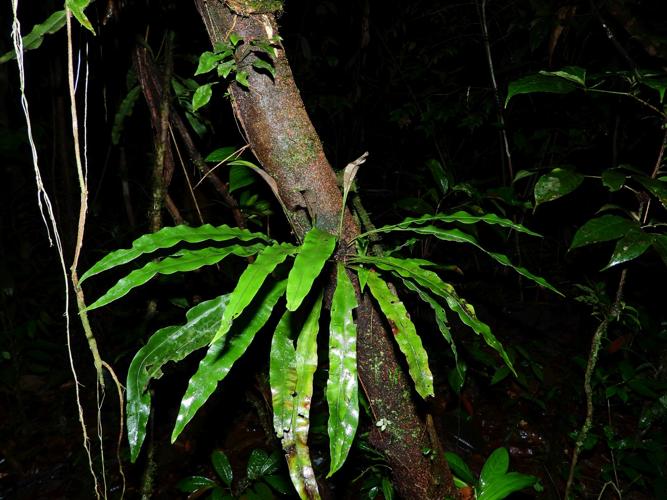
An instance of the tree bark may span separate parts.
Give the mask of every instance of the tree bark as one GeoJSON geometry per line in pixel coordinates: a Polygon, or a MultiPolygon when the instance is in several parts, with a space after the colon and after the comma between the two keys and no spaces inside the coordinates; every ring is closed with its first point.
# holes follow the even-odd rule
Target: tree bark
{"type": "MultiPolygon", "coordinates": [[[[235,84],[230,85],[232,105],[254,154],[267,173],[276,181],[280,197],[295,237],[301,241],[312,224],[333,234],[337,233],[342,204],[342,198],[334,171],[325,156],[320,139],[307,114],[284,52],[281,46],[274,61],[275,77],[252,70],[253,54],[238,62],[239,70],[248,70],[249,89],[235,84]]],[[[440,444],[431,442],[432,435],[418,415],[412,396],[411,386],[399,364],[391,337],[368,296],[363,296],[357,311],[358,335],[358,370],[360,381],[369,401],[374,421],[383,420],[389,423],[383,431],[374,425],[371,431],[371,443],[385,455],[393,473],[395,486],[401,497],[411,499],[438,499],[457,496],[446,462],[440,453],[433,459],[427,457],[421,450],[440,450],[440,444]]],[[[264,2],[237,0],[225,3],[219,0],[194,0],[212,43],[225,42],[232,31],[242,37],[245,43],[258,39],[268,40],[279,33],[274,13],[250,8],[264,2]]],[[[350,213],[345,210],[341,248],[360,232],[350,213]]],[[[338,258],[345,258],[342,251],[338,258]]]]}

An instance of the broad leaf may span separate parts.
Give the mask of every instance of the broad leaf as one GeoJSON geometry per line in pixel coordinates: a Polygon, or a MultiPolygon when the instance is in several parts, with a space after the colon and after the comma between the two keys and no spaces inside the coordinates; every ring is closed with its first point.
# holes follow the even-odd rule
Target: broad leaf
{"type": "Polygon", "coordinates": [[[180,243],[198,243],[209,240],[218,242],[236,239],[240,241],[250,241],[254,239],[270,241],[266,236],[258,233],[252,233],[244,229],[234,228],[224,225],[216,227],[208,224],[198,227],[192,227],[184,225],[164,228],[154,233],[143,235],[134,241],[131,248],[113,251],[100,260],[81,276],[80,282],[96,274],[130,262],[142,255],[150,253],[160,249],[170,248],[180,243]]]}
{"type": "Polygon", "coordinates": [[[401,351],[405,355],[408,366],[408,371],[415,384],[415,388],[420,396],[425,399],[434,395],[433,382],[433,377],[428,364],[428,357],[417,332],[402,301],[392,292],[386,282],[375,273],[370,272],[367,283],[372,294],[377,301],[391,328],[394,337],[401,351]]]}
{"type": "Polygon", "coordinates": [[[416,225],[421,225],[433,222],[442,222],[468,224],[473,224],[481,222],[492,225],[497,225],[511,229],[534,236],[541,237],[538,233],[533,232],[522,225],[505,218],[500,217],[493,213],[481,215],[472,215],[464,211],[459,211],[452,214],[445,214],[425,215],[418,218],[407,218],[400,223],[386,226],[368,232],[367,234],[378,232],[388,232],[398,230],[406,230],[416,225]]]}
{"type": "Polygon", "coordinates": [[[196,89],[193,95],[191,104],[193,113],[195,112],[200,108],[206,105],[210,100],[212,96],[212,87],[215,83],[211,83],[202,85],[196,89]]]}
{"type": "Polygon", "coordinates": [[[481,487],[478,493],[477,500],[501,500],[506,498],[512,493],[534,485],[538,482],[536,477],[515,472],[512,472],[496,477],[481,487]]]}
{"type": "Polygon", "coordinates": [[[180,491],[188,493],[192,493],[197,492],[199,495],[217,486],[217,483],[213,480],[204,476],[190,476],[178,482],[176,486],[180,491]]]}
{"type": "Polygon", "coordinates": [[[287,308],[291,311],[297,310],[303,300],[310,291],[314,281],[320,273],[326,262],[333,252],[336,244],[336,237],[314,226],[305,236],[304,241],[300,248],[288,277],[287,292],[287,308]]]}
{"type": "Polygon", "coordinates": [[[242,257],[247,257],[255,254],[262,250],[264,244],[257,244],[248,246],[235,245],[222,248],[207,248],[196,250],[182,250],[162,260],[151,261],[143,267],[133,271],[125,277],[121,279],[102,296],[87,308],[88,311],[104,306],[124,296],[133,289],[144,284],[158,274],[168,275],[180,272],[186,272],[198,269],[204,266],[216,264],[231,254],[242,257]]]}
{"type": "Polygon", "coordinates": [[[234,290],[230,295],[230,301],[222,316],[220,326],[213,340],[213,342],[225,336],[230,329],[233,322],[251,302],[270,273],[289,256],[294,254],[297,250],[292,244],[283,243],[266,247],[246,269],[241,275],[234,290]]]}
{"type": "Polygon", "coordinates": [[[209,51],[205,51],[200,55],[197,68],[195,72],[195,76],[207,73],[213,70],[219,62],[223,60],[225,57],[229,57],[232,54],[222,54],[216,53],[209,51]]]}
{"type": "Polygon", "coordinates": [[[633,178],[640,183],[653,195],[660,201],[664,208],[667,208],[667,182],[657,179],[653,179],[648,177],[642,176],[633,176],[633,178]]]}
{"type": "Polygon", "coordinates": [[[240,150],[233,146],[225,146],[227,147],[218,148],[207,155],[204,161],[218,163],[238,159],[239,153],[240,150]]]}
{"type": "Polygon", "coordinates": [[[469,467],[461,457],[455,453],[451,452],[445,452],[445,457],[453,474],[455,475],[469,485],[472,485],[476,483],[475,477],[469,467]]]}
{"type": "Polygon", "coordinates": [[[317,365],[317,335],[319,328],[319,321],[322,303],[322,294],[320,294],[306,320],[297,340],[295,355],[296,384],[293,396],[293,403],[292,416],[289,431],[283,433],[282,446],[285,453],[291,480],[300,497],[304,499],[316,499],[320,498],[313,468],[311,463],[307,441],[310,422],[309,416],[313,389],[313,378],[317,365]]]}
{"type": "Polygon", "coordinates": [[[592,219],[585,223],[575,234],[569,250],[596,243],[619,239],[631,231],[638,229],[638,225],[627,218],[613,215],[604,215],[600,217],[592,219]]]}
{"type": "Polygon", "coordinates": [[[543,203],[555,200],[573,191],[583,182],[584,176],[577,172],[571,170],[559,168],[555,168],[551,172],[540,177],[536,183],[534,189],[535,207],[543,203]]]}
{"type": "Polygon", "coordinates": [[[487,459],[480,473],[480,485],[483,489],[485,484],[496,478],[505,474],[509,468],[509,454],[506,448],[500,447],[495,450],[487,459]]]}
{"type": "Polygon", "coordinates": [[[265,451],[261,449],[253,449],[248,460],[246,471],[249,481],[256,481],[279,470],[280,457],[277,453],[273,453],[270,455],[265,451]]]}
{"type": "Polygon", "coordinates": [[[329,337],[329,375],[326,391],[326,395],[329,411],[328,430],[331,462],[328,477],[334,474],[345,462],[357,430],[359,416],[356,342],[357,332],[352,312],[358,306],[354,288],[342,263],[338,263],[336,288],[332,298],[329,337]]]}
{"type": "Polygon", "coordinates": [[[231,486],[233,479],[233,471],[230,463],[228,458],[224,452],[220,450],[214,450],[211,455],[211,461],[214,468],[216,472],[226,486],[231,486]]]}
{"type": "Polygon", "coordinates": [[[66,0],[65,3],[66,7],[70,9],[75,18],[79,21],[80,24],[86,28],[95,35],[95,31],[92,25],[84,13],[84,11],[89,4],[91,0],[66,0]]]}
{"type": "Polygon", "coordinates": [[[446,241],[472,244],[501,264],[511,268],[519,274],[556,293],[562,295],[557,289],[548,283],[545,279],[535,275],[526,269],[520,266],[514,266],[506,255],[487,250],[479,244],[475,237],[458,229],[441,229],[434,226],[424,226],[422,227],[411,227],[407,230],[418,234],[434,236],[439,239],[446,241]]]}
{"type": "Polygon", "coordinates": [[[252,305],[244,316],[248,320],[239,322],[238,328],[234,328],[235,335],[231,335],[227,342],[223,339],[219,339],[210,345],[205,356],[201,361],[198,369],[189,381],[188,387],[182,399],[179,411],[170,441],[174,442],[199,409],[209,398],[213,393],[218,385],[227,375],[236,361],[243,355],[259,330],[263,327],[270,317],[275,305],[285,290],[285,280],[276,283],[272,283],[263,295],[261,301],[252,305]]]}
{"type": "Polygon", "coordinates": [[[624,186],[626,178],[625,174],[622,170],[618,169],[611,169],[603,171],[601,176],[603,185],[608,188],[610,192],[615,192],[619,190],[624,186]]]}
{"type": "Polygon", "coordinates": [[[580,87],[579,85],[571,80],[548,74],[537,74],[530,75],[509,83],[505,105],[506,107],[511,98],[520,94],[545,93],[549,93],[566,94],[580,87]]]}
{"type": "Polygon", "coordinates": [[[422,261],[418,259],[401,259],[389,257],[365,257],[357,256],[349,259],[353,262],[365,263],[393,273],[399,277],[413,280],[419,286],[440,297],[444,298],[449,308],[457,314],[462,322],[476,333],[482,336],[487,345],[497,351],[510,369],[516,374],[511,361],[501,344],[492,333],[488,325],[478,319],[473,306],[457,295],[454,289],[450,284],[446,283],[435,273],[422,267],[426,261],[422,261]]]}
{"type": "Polygon", "coordinates": [[[617,242],[609,263],[602,269],[607,269],[621,263],[633,260],[641,255],[650,247],[654,240],[653,236],[640,230],[632,230],[617,242]]]}
{"type": "Polygon", "coordinates": [[[139,350],[130,364],[127,381],[127,430],[132,463],[136,460],[144,440],[151,406],[151,396],[147,389],[149,382],[162,376],[162,368],[168,361],[179,361],[194,351],[208,344],[219,326],[219,319],[227,305],[230,296],[224,295],[215,299],[203,302],[189,310],[186,314],[187,321],[184,325],[162,328],[152,335],[146,345],[139,350]]]}
{"type": "MultiPolygon", "coordinates": [[[[35,25],[29,34],[22,37],[23,52],[40,47],[43,41],[44,36],[56,33],[66,25],[66,14],[65,10],[53,12],[43,23],[35,25]]],[[[0,65],[16,58],[16,52],[12,50],[0,56],[0,65]]]]}

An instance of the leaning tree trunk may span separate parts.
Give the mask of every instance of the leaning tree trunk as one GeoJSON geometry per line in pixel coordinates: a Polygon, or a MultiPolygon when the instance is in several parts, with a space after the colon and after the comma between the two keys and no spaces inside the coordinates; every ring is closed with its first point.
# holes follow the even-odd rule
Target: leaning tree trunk
{"type": "MultiPolygon", "coordinates": [[[[256,157],[268,174],[275,180],[289,221],[296,238],[301,240],[312,224],[333,234],[337,233],[342,204],[342,198],[333,169],[326,158],[319,138],[307,114],[283,49],[279,50],[275,62],[275,78],[252,70],[253,54],[238,62],[240,70],[246,69],[249,74],[249,90],[232,83],[230,90],[235,114],[256,157]]],[[[381,432],[375,425],[371,432],[371,443],[385,454],[393,472],[395,486],[402,497],[412,499],[437,499],[456,496],[449,470],[441,453],[436,453],[436,459],[428,458],[421,451],[425,449],[440,450],[439,442],[432,442],[434,434],[419,417],[411,397],[410,385],[398,362],[392,341],[369,297],[365,295],[360,302],[358,313],[358,373],[375,419],[385,419],[393,424],[381,432]]],[[[223,42],[233,32],[242,37],[246,43],[252,40],[272,38],[279,33],[274,14],[282,2],[271,0],[194,0],[213,44],[223,42]]],[[[350,213],[345,211],[342,239],[347,242],[360,233],[350,213]]]]}

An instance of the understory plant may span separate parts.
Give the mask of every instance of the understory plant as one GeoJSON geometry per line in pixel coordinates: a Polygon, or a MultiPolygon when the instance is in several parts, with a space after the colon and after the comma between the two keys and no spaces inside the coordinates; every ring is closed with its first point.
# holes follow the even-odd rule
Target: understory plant
{"type": "MultiPolygon", "coordinates": [[[[348,251],[352,244],[315,227],[308,232],[301,245],[274,241],[266,235],[228,226],[170,227],[136,238],[131,248],[114,251],[92,266],[82,277],[82,282],[100,273],[149,258],[149,262],[131,271],[86,309],[93,310],[120,299],[155,276],[190,271],[220,263],[231,255],[249,260],[233,291],[199,303],[187,310],[185,323],[159,329],[134,356],[127,377],[127,429],[132,461],[136,460],[142,447],[151,407],[150,381],[161,377],[163,366],[170,361],[179,361],[198,349],[208,349],[183,396],[171,437],[174,442],[263,328],[271,338],[269,369],[275,435],[281,440],[293,484],[301,497],[320,497],[309,453],[308,436],[314,373],[323,363],[318,358],[317,339],[321,329],[328,330],[328,378],[326,390],[330,452],[329,477],[343,466],[356,433],[359,420],[355,313],[360,293],[368,289],[391,327],[397,346],[403,354],[417,393],[424,399],[434,395],[433,377],[422,341],[393,282],[414,293],[432,309],[440,332],[456,358],[456,349],[447,318],[449,311],[497,352],[510,369],[514,371],[510,358],[487,324],[478,319],[474,307],[458,295],[453,286],[435,273],[432,261],[394,256],[375,256],[362,253],[371,234],[405,233],[472,245],[497,261],[544,287],[556,291],[547,281],[514,264],[504,254],[487,250],[463,226],[486,224],[537,236],[523,226],[492,214],[474,215],[461,211],[449,214],[426,215],[376,229],[357,237],[357,254],[348,251]],[[329,303],[324,300],[324,281],[332,273],[336,286],[329,303]],[[356,291],[351,274],[355,274],[361,289],[356,291]],[[269,322],[273,315],[280,315],[277,324],[269,322]]],[[[389,415],[377,415],[377,425],[385,428],[393,424],[389,415]]]]}

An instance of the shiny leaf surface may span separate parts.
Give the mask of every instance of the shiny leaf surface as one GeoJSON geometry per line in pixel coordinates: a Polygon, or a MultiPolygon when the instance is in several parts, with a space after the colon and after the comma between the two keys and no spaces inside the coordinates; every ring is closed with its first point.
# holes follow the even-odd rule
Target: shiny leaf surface
{"type": "Polygon", "coordinates": [[[358,306],[354,288],[342,263],[338,263],[336,288],[332,298],[329,334],[329,376],[326,390],[326,394],[329,410],[328,430],[331,462],[328,478],[342,466],[346,459],[356,433],[359,417],[356,340],[357,332],[352,312],[358,306]]]}
{"type": "Polygon", "coordinates": [[[415,384],[415,388],[420,396],[424,399],[434,395],[433,382],[433,377],[429,367],[427,354],[405,307],[401,300],[390,289],[386,282],[375,273],[370,272],[367,283],[372,294],[377,301],[383,313],[389,322],[392,332],[401,352],[405,355],[409,373],[415,384]]]}
{"type": "Polygon", "coordinates": [[[253,449],[248,460],[246,471],[249,481],[255,481],[269,475],[274,473],[279,469],[280,459],[279,454],[274,452],[270,455],[265,451],[261,449],[253,449]]]}
{"type": "Polygon", "coordinates": [[[213,83],[202,85],[196,89],[193,95],[191,104],[193,113],[199,109],[207,104],[210,100],[212,96],[212,89],[213,83]]]}
{"type": "Polygon", "coordinates": [[[327,260],[332,254],[336,244],[336,237],[315,227],[313,227],[305,236],[288,277],[287,292],[287,308],[291,311],[297,310],[303,300],[310,291],[314,281],[321,272],[327,260]]]}
{"type": "Polygon", "coordinates": [[[540,177],[535,185],[534,190],[535,207],[543,203],[555,200],[573,191],[585,180],[583,175],[575,171],[559,168],[554,168],[551,172],[540,177]]]}
{"type": "Polygon", "coordinates": [[[168,361],[179,361],[194,351],[209,343],[219,325],[219,319],[227,305],[230,296],[224,295],[215,299],[203,302],[189,310],[186,314],[187,321],[184,325],[162,328],[152,335],[145,346],[139,350],[133,359],[128,370],[126,403],[127,430],[132,462],[136,460],[144,440],[151,407],[151,396],[147,389],[149,382],[162,376],[162,368],[168,361]]]}
{"type": "Polygon", "coordinates": [[[220,450],[214,450],[211,455],[211,462],[216,472],[226,486],[231,486],[233,478],[233,471],[230,463],[228,458],[225,453],[220,450]]]}
{"type": "Polygon", "coordinates": [[[536,477],[515,472],[511,472],[497,477],[481,486],[478,492],[477,500],[501,500],[508,497],[512,493],[534,485],[537,481],[536,477]]]}
{"type": "Polygon", "coordinates": [[[197,227],[192,227],[184,225],[164,228],[154,233],[144,235],[135,240],[130,249],[122,249],[111,252],[95,264],[81,276],[80,282],[94,275],[121,265],[128,263],[141,256],[162,249],[170,248],[180,243],[198,243],[209,240],[219,242],[237,239],[241,241],[250,241],[254,239],[269,241],[266,236],[258,233],[252,233],[244,229],[234,228],[224,225],[216,227],[207,224],[197,227]]]}
{"type": "Polygon", "coordinates": [[[642,255],[652,244],[654,240],[653,236],[640,230],[634,230],[627,233],[624,237],[617,241],[616,245],[609,262],[603,269],[607,269],[616,265],[633,260],[642,255]]]}
{"type": "Polygon", "coordinates": [[[570,246],[570,250],[592,244],[607,241],[618,239],[631,231],[638,229],[638,225],[630,220],[626,218],[614,215],[603,215],[603,216],[589,220],[575,233],[573,240],[570,246]]]}
{"type": "Polygon", "coordinates": [[[297,250],[293,245],[285,243],[283,244],[276,244],[267,247],[259,254],[254,262],[250,264],[241,275],[234,290],[230,295],[229,305],[225,310],[221,322],[220,327],[213,340],[213,342],[225,336],[231,327],[232,323],[243,311],[253,299],[270,273],[289,256],[294,254],[297,250]]]}
{"type": "Polygon", "coordinates": [[[181,403],[171,439],[173,443],[199,409],[212,395],[220,381],[225,378],[235,363],[245,352],[259,330],[263,327],[270,317],[276,303],[284,293],[285,287],[285,280],[268,286],[260,301],[252,305],[241,319],[247,318],[247,321],[240,321],[238,326],[233,329],[234,335],[230,335],[227,342],[223,338],[211,343],[205,356],[201,361],[197,370],[191,378],[181,403]]]}
{"type": "Polygon", "coordinates": [[[292,424],[292,418],[294,406],[293,395],[296,389],[297,374],[296,369],[296,352],[292,338],[293,326],[293,312],[286,311],[277,326],[272,339],[269,371],[272,400],[274,430],[278,438],[282,439],[284,435],[290,432],[292,424]]]}
{"type": "Polygon", "coordinates": [[[96,34],[94,28],[85,14],[84,11],[88,6],[90,4],[90,0],[66,0],[65,3],[66,7],[69,8],[72,14],[82,26],[83,26],[87,29],[94,35],[96,34]]]}

